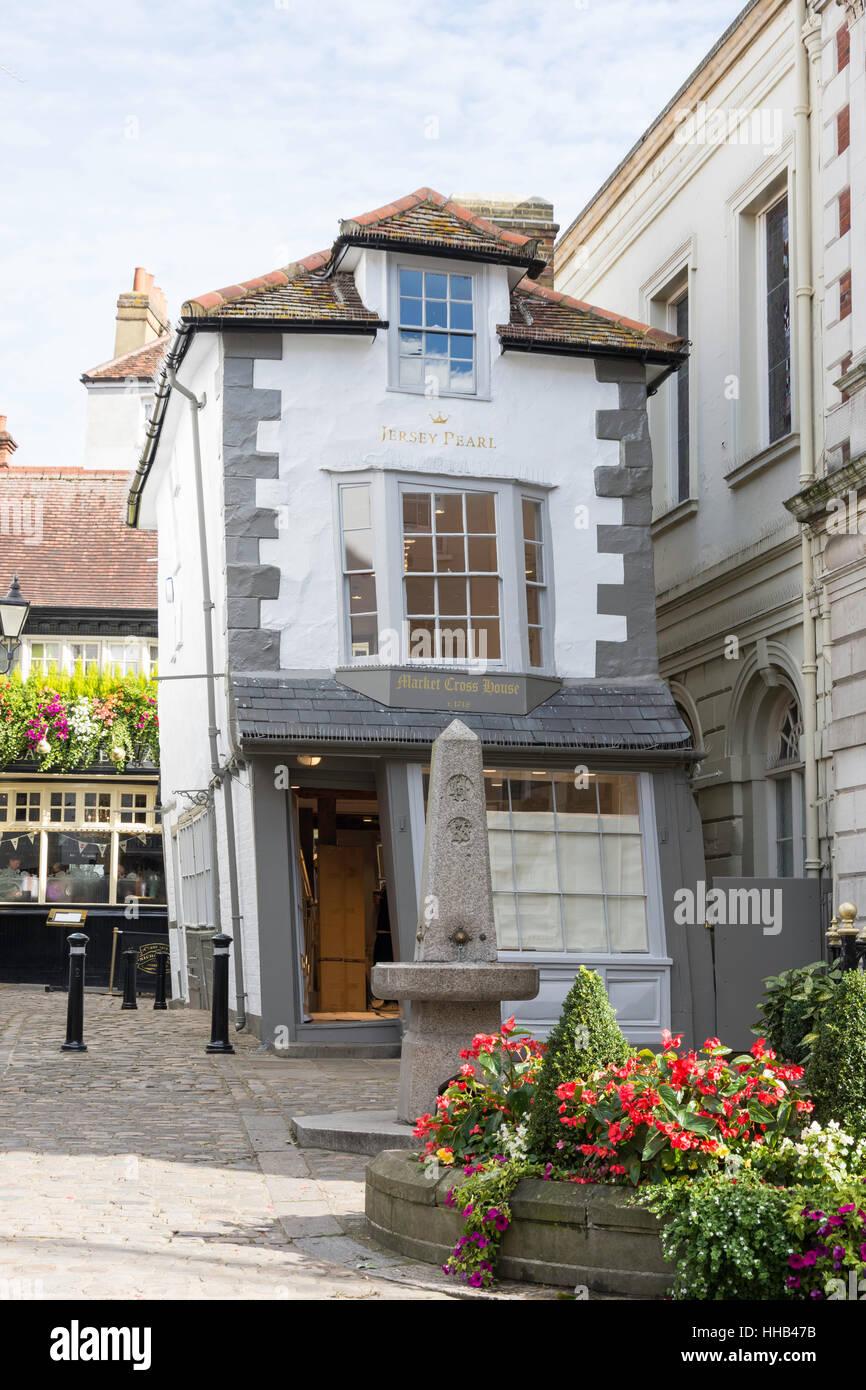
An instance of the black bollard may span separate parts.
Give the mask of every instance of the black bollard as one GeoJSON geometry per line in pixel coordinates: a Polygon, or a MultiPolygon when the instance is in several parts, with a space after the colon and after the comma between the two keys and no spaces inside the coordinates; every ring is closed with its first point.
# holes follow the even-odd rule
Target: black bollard
{"type": "Polygon", "coordinates": [[[88,1050],[83,1040],[83,1008],[85,953],[89,938],[82,933],[72,933],[67,939],[70,944],[66,1040],[60,1050],[81,1052],[88,1050]]]}
{"type": "Polygon", "coordinates": [[[234,1049],[228,1038],[228,1005],[229,953],[232,937],[223,933],[216,933],[213,938],[214,957],[213,962],[212,1013],[212,1028],[211,1039],[206,1048],[206,1053],[234,1053],[234,1049]]]}
{"type": "Polygon", "coordinates": [[[137,1009],[136,988],[136,974],[137,952],[136,948],[128,948],[123,951],[124,967],[124,987],[123,1000],[121,1010],[137,1009]]]}
{"type": "Polygon", "coordinates": [[[159,951],[156,958],[156,970],[155,993],[153,1010],[167,1010],[166,995],[166,984],[167,952],[159,951]]]}

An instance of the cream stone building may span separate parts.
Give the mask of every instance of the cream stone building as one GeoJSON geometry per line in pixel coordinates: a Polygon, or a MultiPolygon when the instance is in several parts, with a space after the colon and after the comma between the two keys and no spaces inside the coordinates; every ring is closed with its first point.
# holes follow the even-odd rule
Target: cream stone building
{"type": "Polygon", "coordinates": [[[752,0],[557,242],[555,287],[585,302],[617,304],[632,316],[690,339],[690,357],[650,401],[649,423],[654,455],[653,522],[660,667],[704,756],[694,778],[709,875],[821,879],[824,927],[832,898],[866,901],[864,856],[863,682],[864,538],[855,525],[839,535],[841,501],[855,503],[864,477],[866,301],[859,297],[864,253],[863,135],[866,118],[863,0],[752,0]]]}

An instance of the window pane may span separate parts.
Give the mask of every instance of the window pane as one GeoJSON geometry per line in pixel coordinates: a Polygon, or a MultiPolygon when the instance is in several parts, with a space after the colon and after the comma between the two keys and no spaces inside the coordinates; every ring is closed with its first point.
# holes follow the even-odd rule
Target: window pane
{"type": "Polygon", "coordinates": [[[471,303],[452,302],[450,309],[450,325],[451,329],[471,330],[473,326],[473,309],[471,303]]]}
{"type": "Polygon", "coordinates": [[[350,613],[376,613],[376,591],[375,576],[368,574],[356,574],[349,579],[350,613]]]}
{"type": "Polygon", "coordinates": [[[532,626],[538,626],[540,622],[540,605],[539,592],[538,588],[529,586],[526,593],[528,623],[532,626]]]}
{"type": "Polygon", "coordinates": [[[401,295],[421,296],[423,283],[421,270],[401,269],[399,277],[400,283],[400,291],[401,295]]]}
{"type": "Polygon", "coordinates": [[[400,331],[400,355],[404,358],[416,358],[420,361],[423,354],[423,336],[422,332],[400,331]]]}
{"type": "Polygon", "coordinates": [[[447,276],[443,274],[430,272],[425,272],[425,293],[426,297],[436,299],[447,299],[447,276]]]}
{"type": "Polygon", "coordinates": [[[563,939],[560,915],[560,899],[553,895],[528,895],[522,894],[518,896],[520,936],[523,949],[532,950],[559,951],[563,950],[563,939]]]}
{"type": "Polygon", "coordinates": [[[445,301],[432,300],[428,299],[425,305],[425,322],[428,327],[437,328],[447,328],[447,311],[448,307],[445,301]]]}
{"type": "Polygon", "coordinates": [[[645,903],[643,899],[609,898],[607,903],[611,950],[618,952],[643,952],[648,950],[648,940],[645,903]]]}
{"type": "Polygon", "coordinates": [[[507,814],[509,806],[508,793],[508,778],[503,774],[492,771],[484,773],[486,805],[488,809],[488,826],[499,825],[498,821],[492,819],[493,815],[505,813],[503,824],[507,827],[508,823],[507,814]]]}
{"type": "Polygon", "coordinates": [[[423,360],[419,359],[400,357],[399,378],[401,385],[410,386],[420,385],[423,381],[423,360]]]}
{"type": "Polygon", "coordinates": [[[532,543],[524,543],[525,576],[528,581],[540,583],[543,579],[541,552],[540,547],[532,543]]]}
{"type": "Polygon", "coordinates": [[[607,937],[605,928],[604,905],[602,897],[566,897],[562,901],[566,950],[580,952],[607,951],[607,937]]]}
{"type": "Polygon", "coordinates": [[[529,628],[528,635],[529,663],[532,668],[541,667],[543,663],[543,656],[542,637],[540,629],[536,628],[529,628]]]}
{"type": "Polygon", "coordinates": [[[463,501],[462,494],[448,493],[437,493],[435,497],[436,530],[440,533],[463,533],[463,501]]]}
{"type": "Polygon", "coordinates": [[[404,567],[407,572],[414,572],[431,573],[433,569],[433,562],[432,539],[420,536],[404,538],[404,567]]]}
{"type": "Polygon", "coordinates": [[[5,831],[0,838],[0,901],[13,902],[38,901],[39,850],[40,846],[40,833],[26,834],[16,831],[5,831]]]}
{"type": "Polygon", "coordinates": [[[468,540],[468,567],[471,572],[497,572],[497,546],[495,537],[486,537],[470,536],[468,540]]]}
{"type": "Polygon", "coordinates": [[[74,903],[107,902],[109,898],[110,838],[109,832],[95,831],[80,836],[62,832],[48,832],[48,874],[46,884],[46,900],[51,903],[74,903]]]}
{"type": "Polygon", "coordinates": [[[629,836],[616,836],[604,835],[605,890],[609,894],[643,894],[644,887],[641,839],[639,835],[629,836]]]}
{"type": "Polygon", "coordinates": [[[438,580],[439,612],[443,615],[453,615],[458,616],[467,614],[467,581],[463,578],[442,578],[438,580]]]}
{"type": "Polygon", "coordinates": [[[462,364],[459,370],[469,370],[474,359],[474,339],[469,336],[451,336],[450,341],[450,354],[452,358],[461,360],[462,364]]]}
{"type": "Polygon", "coordinates": [[[480,534],[495,534],[496,529],[495,518],[495,502],[493,493],[466,493],[466,509],[467,529],[469,533],[480,534]]]}
{"type": "Polygon", "coordinates": [[[372,530],[346,531],[344,538],[345,542],[345,568],[349,571],[358,570],[363,571],[373,569],[373,543],[372,530]]]}
{"type": "Polygon", "coordinates": [[[406,608],[407,616],[416,615],[432,615],[434,611],[434,579],[409,578],[405,581],[406,587],[406,608]]]}
{"type": "Polygon", "coordinates": [[[514,813],[534,812],[553,812],[553,788],[549,774],[545,773],[535,778],[527,774],[512,773],[509,778],[511,792],[512,808],[514,813]]]}
{"type": "Polygon", "coordinates": [[[162,835],[155,834],[131,836],[127,839],[121,839],[118,848],[118,867],[117,898],[122,903],[129,895],[151,902],[162,903],[166,902],[163,862],[162,835]]]}
{"type": "Polygon", "coordinates": [[[463,536],[436,536],[436,567],[438,572],[465,572],[466,566],[464,543],[463,536]]]}
{"type": "Polygon", "coordinates": [[[471,300],[472,294],[472,286],[471,277],[467,276],[451,274],[450,277],[450,293],[452,300],[471,300]]]}
{"type": "Polygon", "coordinates": [[[467,642],[467,622],[454,618],[444,618],[441,623],[438,632],[438,641],[435,654],[438,659],[454,661],[464,661],[469,654],[467,642]]]}
{"type": "MultiPolygon", "coordinates": [[[[400,323],[404,325],[422,326],[422,300],[401,297],[400,304],[400,323]]],[[[409,335],[401,335],[405,338],[409,335]]]]}
{"type": "Polygon", "coordinates": [[[604,822],[604,830],[639,832],[638,811],[638,789],[636,777],[611,774],[604,774],[597,777],[600,809],[604,822]]]}
{"type": "Polygon", "coordinates": [[[789,250],[787,199],[783,199],[767,213],[766,224],[767,338],[767,359],[769,410],[769,435],[770,443],[790,432],[791,424],[790,335],[789,250]]]}
{"type": "Polygon", "coordinates": [[[473,618],[472,625],[474,636],[474,648],[472,655],[476,658],[482,660],[502,660],[500,625],[498,619],[473,618]]]}
{"type": "Polygon", "coordinates": [[[475,578],[470,581],[470,593],[471,609],[473,616],[497,616],[499,612],[499,581],[495,578],[475,578]]]}
{"type": "Polygon", "coordinates": [[[431,533],[431,501],[429,493],[415,493],[403,492],[403,528],[405,534],[431,533]]]}
{"type": "Polygon", "coordinates": [[[492,877],[494,890],[507,891],[514,891],[514,881],[510,833],[507,828],[503,830],[488,830],[492,877]]]}
{"type": "Polygon", "coordinates": [[[436,357],[445,358],[448,354],[448,336],[442,333],[428,332],[425,336],[425,354],[430,357],[436,357]]]}
{"type": "Polygon", "coordinates": [[[410,648],[409,653],[410,659],[424,661],[431,661],[434,657],[436,649],[435,640],[435,624],[433,620],[426,620],[413,618],[410,627],[410,648]]]}
{"type": "Polygon", "coordinates": [[[602,893],[603,885],[600,842],[597,835],[575,835],[559,835],[559,859],[562,891],[570,893],[602,893]]]}
{"type": "Polygon", "coordinates": [[[356,487],[342,487],[342,509],[343,529],[348,530],[368,529],[371,525],[370,496],[370,489],[368,485],[356,487]]]}
{"type": "Polygon", "coordinates": [[[358,617],[352,617],[350,621],[351,643],[351,653],[353,657],[371,656],[377,654],[377,618],[375,614],[358,617]]]}
{"type": "Polygon", "coordinates": [[[498,948],[502,950],[516,950],[519,946],[515,900],[511,895],[494,894],[493,904],[498,948]]]}
{"type": "Polygon", "coordinates": [[[539,521],[539,514],[540,508],[539,504],[529,499],[522,498],[523,534],[525,539],[535,541],[540,540],[539,521]]]}

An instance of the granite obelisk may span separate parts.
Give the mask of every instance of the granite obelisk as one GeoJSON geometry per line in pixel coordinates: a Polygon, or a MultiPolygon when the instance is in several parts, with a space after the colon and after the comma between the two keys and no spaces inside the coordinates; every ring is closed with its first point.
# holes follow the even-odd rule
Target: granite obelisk
{"type": "Polygon", "coordinates": [[[434,742],[428,798],[424,859],[414,962],[381,964],[373,968],[372,985],[379,997],[411,1000],[410,1023],[402,1047],[398,1118],[409,1123],[433,1108],[439,1086],[459,1071],[459,1050],[468,1046],[474,1034],[499,1031],[502,999],[531,999],[538,993],[539,973],[533,965],[499,963],[495,928],[481,746],[478,736],[460,720],[454,720],[434,742]]]}

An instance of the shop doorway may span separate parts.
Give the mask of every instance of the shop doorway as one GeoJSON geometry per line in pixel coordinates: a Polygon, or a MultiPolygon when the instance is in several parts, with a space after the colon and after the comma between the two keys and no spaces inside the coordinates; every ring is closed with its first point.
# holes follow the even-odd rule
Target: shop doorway
{"type": "Polygon", "coordinates": [[[374,791],[300,787],[292,790],[297,830],[302,910],[301,959],[304,1022],[327,1023],[397,1018],[398,1003],[377,998],[371,991],[370,974],[373,964],[394,959],[377,798],[374,791]]]}

